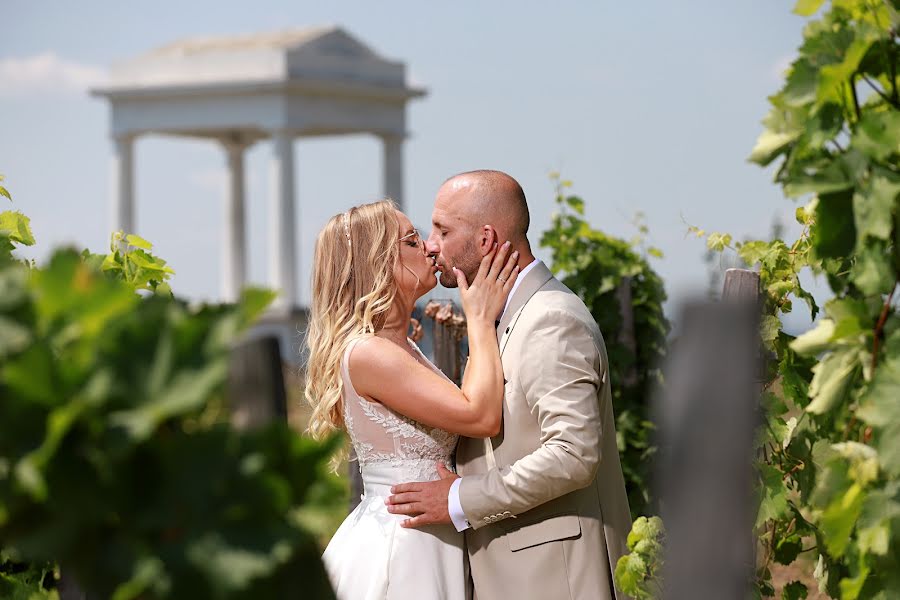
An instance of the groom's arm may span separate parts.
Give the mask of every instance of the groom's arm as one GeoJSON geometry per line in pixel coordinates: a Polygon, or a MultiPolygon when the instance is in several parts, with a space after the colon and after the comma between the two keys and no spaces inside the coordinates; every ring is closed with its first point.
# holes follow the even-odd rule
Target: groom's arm
{"type": "Polygon", "coordinates": [[[550,310],[524,331],[529,346],[520,362],[519,381],[530,409],[536,416],[541,426],[541,446],[511,465],[496,468],[484,474],[467,476],[452,482],[444,480],[395,485],[386,503],[390,512],[413,517],[402,524],[406,527],[417,527],[429,524],[453,522],[459,531],[470,526],[476,528],[520,514],[544,503],[590,484],[599,468],[602,428],[598,392],[606,376],[606,368],[588,325],[566,311],[550,310]],[[456,491],[460,502],[461,515],[454,508],[456,491]]]}
{"type": "Polygon", "coordinates": [[[475,529],[525,512],[544,503],[589,485],[599,469],[602,428],[598,392],[603,383],[606,368],[589,326],[571,313],[552,309],[538,318],[525,332],[528,346],[523,352],[518,370],[518,381],[529,407],[538,420],[541,431],[541,446],[511,465],[498,467],[483,474],[465,476],[458,485],[460,502],[469,524],[475,529]]]}

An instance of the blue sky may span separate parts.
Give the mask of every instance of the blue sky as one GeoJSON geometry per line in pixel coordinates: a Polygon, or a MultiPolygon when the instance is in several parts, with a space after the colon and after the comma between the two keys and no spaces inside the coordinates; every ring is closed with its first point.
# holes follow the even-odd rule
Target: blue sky
{"type": "MultiPolygon", "coordinates": [[[[50,247],[69,242],[101,251],[108,241],[110,148],[107,105],[84,91],[112,63],[185,37],[265,31],[338,23],[387,58],[405,61],[410,80],[429,89],[429,96],[412,103],[407,117],[411,138],[406,145],[406,201],[412,221],[427,230],[434,193],[447,175],[474,168],[497,168],[509,172],[523,184],[532,210],[532,244],[550,221],[554,194],[547,173],[558,169],[585,200],[590,222],[612,234],[631,238],[635,210],[646,213],[651,242],[666,253],[655,265],[665,279],[673,310],[682,298],[705,291],[707,277],[702,242],[685,236],[687,223],[742,236],[766,236],[775,217],[791,225],[794,206],[771,181],[771,173],[746,162],[768,108],[766,96],[775,92],[801,38],[802,19],[791,14],[791,1],[751,0],[672,2],[318,2],[280,1],[230,2],[161,0],[144,4],[85,0],[68,9],[53,1],[5,0],[0,47],[0,167],[18,208],[31,216],[40,248],[28,255],[42,258],[50,247]]],[[[193,298],[216,298],[219,288],[219,243],[225,187],[224,155],[214,144],[147,136],[136,147],[137,228],[176,269],[175,291],[193,298]]],[[[315,233],[333,213],[380,196],[380,147],[374,139],[361,137],[301,139],[295,144],[301,263],[301,298],[308,298],[309,265],[315,233]]],[[[266,220],[268,143],[254,145],[247,156],[249,277],[252,282],[266,283],[266,220]]]]}

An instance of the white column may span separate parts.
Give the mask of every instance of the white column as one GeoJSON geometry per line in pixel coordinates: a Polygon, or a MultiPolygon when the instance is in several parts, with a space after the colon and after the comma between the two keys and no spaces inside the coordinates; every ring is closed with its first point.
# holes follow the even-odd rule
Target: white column
{"type": "Polygon", "coordinates": [[[269,267],[270,285],[281,294],[272,306],[277,309],[292,310],[297,304],[296,282],[297,266],[295,227],[294,172],[293,137],[286,131],[277,131],[272,134],[273,152],[271,163],[271,201],[269,219],[269,267]]]}
{"type": "Polygon", "coordinates": [[[244,152],[248,144],[239,140],[223,140],[229,175],[229,182],[223,224],[223,240],[224,250],[222,256],[221,291],[222,299],[227,302],[233,302],[238,299],[246,280],[246,245],[244,152]]]}
{"type": "Polygon", "coordinates": [[[133,155],[134,135],[120,135],[113,137],[113,153],[111,163],[110,193],[111,197],[111,226],[113,231],[123,230],[127,233],[135,233],[134,180],[134,162],[133,155]]]}
{"type": "Polygon", "coordinates": [[[398,135],[391,136],[381,136],[383,151],[383,192],[385,196],[394,200],[402,210],[404,209],[403,196],[403,137],[398,135]]]}

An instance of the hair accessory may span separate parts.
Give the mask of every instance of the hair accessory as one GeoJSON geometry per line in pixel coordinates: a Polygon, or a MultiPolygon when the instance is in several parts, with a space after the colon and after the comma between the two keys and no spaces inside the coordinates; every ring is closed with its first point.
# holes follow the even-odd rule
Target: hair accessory
{"type": "Polygon", "coordinates": [[[352,246],[351,236],[350,231],[350,212],[349,210],[343,214],[343,222],[345,234],[348,244],[348,246],[352,246]]]}

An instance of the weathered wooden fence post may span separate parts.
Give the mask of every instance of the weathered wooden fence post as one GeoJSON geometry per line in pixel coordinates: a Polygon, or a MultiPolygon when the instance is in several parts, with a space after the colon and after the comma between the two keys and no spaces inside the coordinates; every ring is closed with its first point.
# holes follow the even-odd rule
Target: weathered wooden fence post
{"type": "Polygon", "coordinates": [[[446,375],[458,385],[461,384],[462,372],[462,358],[460,343],[466,334],[466,321],[463,312],[456,311],[452,301],[440,301],[432,300],[425,307],[424,314],[432,319],[433,328],[434,360],[435,365],[446,375]]]}
{"type": "Polygon", "coordinates": [[[70,575],[70,571],[64,568],[60,568],[60,578],[57,591],[61,600],[98,600],[95,596],[88,594],[82,590],[78,584],[70,575]]]}
{"type": "Polygon", "coordinates": [[[752,532],[755,507],[753,488],[752,455],[754,432],[758,421],[759,387],[759,277],[753,272],[734,269],[727,271],[722,303],[697,302],[686,306],[682,314],[683,331],[671,353],[666,372],[666,387],[656,407],[661,425],[659,477],[667,542],[663,583],[666,600],[713,600],[748,597],[754,570],[754,542],[752,532]]]}
{"type": "Polygon", "coordinates": [[[628,349],[634,360],[625,373],[623,383],[626,388],[634,386],[638,380],[636,364],[637,354],[637,346],[631,284],[633,279],[629,276],[624,276],[616,289],[616,297],[619,305],[621,321],[618,339],[620,343],[628,349]]]}
{"type": "Polygon", "coordinates": [[[232,350],[229,361],[226,397],[231,413],[231,423],[239,429],[255,428],[276,419],[287,419],[286,393],[278,339],[272,335],[244,341],[232,350]]]}

